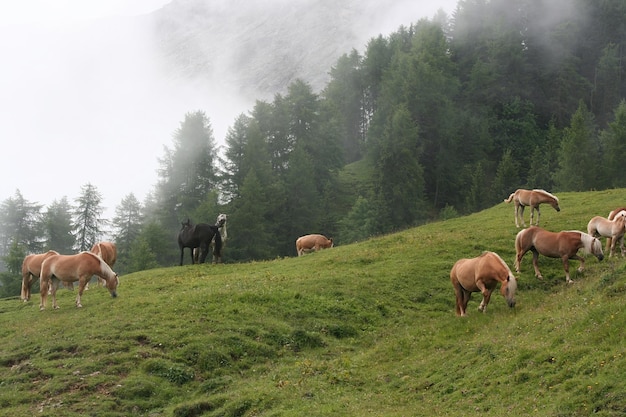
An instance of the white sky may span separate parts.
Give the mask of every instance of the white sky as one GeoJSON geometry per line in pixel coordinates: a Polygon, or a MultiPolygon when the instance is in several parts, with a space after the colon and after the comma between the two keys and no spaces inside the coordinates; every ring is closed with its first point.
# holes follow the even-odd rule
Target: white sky
{"type": "MultiPolygon", "coordinates": [[[[204,110],[211,121],[217,144],[222,144],[227,130],[236,116],[252,109],[254,102],[236,96],[218,85],[184,85],[163,75],[157,66],[153,48],[156,43],[144,30],[127,24],[136,20],[121,19],[115,26],[107,25],[113,17],[147,14],[164,6],[169,0],[2,0],[0,8],[0,202],[14,196],[17,189],[29,202],[47,205],[66,196],[72,205],[85,184],[90,183],[102,194],[105,218],[112,219],[115,209],[130,192],[142,202],[157,182],[158,159],[164,155],[163,146],[172,147],[172,135],[188,111],[204,110]]],[[[450,13],[457,0],[439,0],[434,1],[408,0],[426,17],[432,17],[439,6],[450,13]]],[[[392,31],[399,25],[389,21],[392,31]]],[[[354,45],[361,51],[365,45],[354,45]]]]}
{"type": "Polygon", "coordinates": [[[29,23],[55,22],[59,23],[116,16],[131,16],[143,14],[156,10],[168,3],[171,0],[5,0],[0,3],[0,26],[11,26],[29,23]]]}

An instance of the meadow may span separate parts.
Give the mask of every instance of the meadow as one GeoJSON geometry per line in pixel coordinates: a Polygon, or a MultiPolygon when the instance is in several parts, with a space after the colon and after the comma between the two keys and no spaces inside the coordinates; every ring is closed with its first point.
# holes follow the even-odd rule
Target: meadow
{"type": "MultiPolygon", "coordinates": [[[[501,203],[479,213],[435,223],[303,256],[242,264],[174,266],[122,276],[116,300],[103,288],[92,287],[83,297],[83,309],[74,308],[75,291],[59,290],[59,310],[39,310],[39,293],[25,304],[16,297],[0,300],[0,415],[5,416],[386,416],[487,416],[520,415],[555,416],[621,416],[626,414],[625,265],[623,257],[607,258],[602,263],[589,254],[585,273],[575,272],[579,262],[571,261],[572,284],[566,285],[561,260],[539,257],[544,280],[535,279],[529,252],[522,261],[515,309],[509,309],[500,293],[495,291],[485,315],[477,310],[480,294],[473,295],[466,318],[456,317],[449,271],[455,260],[491,250],[500,254],[513,270],[515,227],[512,204],[501,203]]],[[[551,230],[585,230],[588,220],[625,204],[626,189],[597,192],[559,193],[561,213],[542,205],[541,226],[551,230]]]]}

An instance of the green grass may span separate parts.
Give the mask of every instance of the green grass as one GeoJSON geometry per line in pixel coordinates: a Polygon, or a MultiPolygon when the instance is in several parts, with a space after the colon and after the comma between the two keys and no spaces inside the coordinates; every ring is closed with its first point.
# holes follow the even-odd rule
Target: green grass
{"type": "MultiPolygon", "coordinates": [[[[544,281],[534,279],[530,253],[522,260],[516,309],[510,310],[499,293],[494,295],[485,315],[477,311],[480,297],[475,293],[465,318],[456,318],[449,269],[458,258],[476,256],[484,250],[495,250],[513,267],[515,227],[512,205],[503,203],[482,212],[304,256],[257,263],[189,266],[151,270],[121,277],[118,299],[112,299],[106,290],[94,287],[83,295],[83,309],[74,308],[75,291],[59,290],[59,310],[38,311],[39,294],[26,304],[16,298],[0,300],[0,415],[13,416],[359,416],[492,416],[515,415],[567,416],[622,416],[626,411],[626,344],[624,339],[626,283],[624,259],[613,258],[600,262],[588,255],[585,274],[576,273],[577,262],[572,262],[573,285],[566,285],[560,260],[539,258],[544,281]]],[[[559,194],[562,212],[543,207],[542,226],[550,230],[585,229],[587,220],[624,204],[625,189],[600,192],[559,194]]]]}

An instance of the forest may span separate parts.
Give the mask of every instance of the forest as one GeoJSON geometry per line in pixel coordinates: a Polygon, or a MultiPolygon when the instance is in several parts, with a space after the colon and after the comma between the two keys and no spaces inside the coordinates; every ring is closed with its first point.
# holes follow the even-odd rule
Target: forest
{"type": "Polygon", "coordinates": [[[308,233],[324,233],[340,245],[430,222],[475,212],[499,203],[517,188],[543,188],[553,193],[624,187],[626,176],[620,162],[626,158],[626,80],[623,63],[626,40],[626,0],[461,0],[450,17],[444,13],[398,28],[395,32],[370,39],[362,51],[347,51],[329,71],[330,81],[318,92],[302,79],[294,82],[270,101],[257,101],[253,108],[237,117],[227,132],[225,151],[218,153],[209,115],[199,110],[188,111],[159,160],[158,178],[150,195],[141,203],[131,192],[117,205],[113,219],[102,219],[101,195],[94,184],[85,184],[77,201],[60,198],[47,207],[24,199],[20,192],[0,203],[0,258],[3,262],[0,296],[18,295],[21,263],[25,255],[52,249],[65,254],[87,249],[99,239],[113,240],[118,246],[117,272],[122,274],[162,266],[178,265],[180,253],[175,239],[183,221],[214,223],[219,212],[228,214],[228,238],[224,250],[224,262],[247,262],[295,255],[295,238],[308,233]]]}

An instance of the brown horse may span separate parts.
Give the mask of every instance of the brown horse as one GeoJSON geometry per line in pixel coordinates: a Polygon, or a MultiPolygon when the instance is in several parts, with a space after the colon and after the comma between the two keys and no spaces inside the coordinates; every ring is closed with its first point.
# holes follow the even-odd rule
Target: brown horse
{"type": "Polygon", "coordinates": [[[594,255],[601,261],[604,257],[601,242],[596,238],[586,233],[578,231],[563,231],[556,233],[547,231],[537,226],[532,226],[528,228],[520,231],[517,235],[515,241],[516,254],[515,269],[519,272],[522,258],[529,250],[533,252],[533,264],[535,272],[535,276],[539,279],[543,279],[538,267],[538,255],[541,254],[548,257],[562,259],[567,284],[573,282],[570,278],[569,271],[569,260],[572,259],[580,261],[578,272],[583,272],[585,260],[576,253],[582,248],[586,252],[594,255]]]}
{"type": "Polygon", "coordinates": [[[626,230],[626,211],[620,211],[614,215],[614,219],[610,220],[600,216],[595,216],[588,222],[587,229],[588,234],[597,237],[607,237],[607,247],[609,244],[609,238],[611,242],[609,249],[609,257],[613,256],[616,245],[619,241],[622,257],[625,257],[625,250],[623,241],[626,230]]]}
{"type": "MultiPolygon", "coordinates": [[[[626,216],[626,207],[621,207],[611,211],[607,217],[608,220],[612,220],[616,217],[615,216],[621,213],[626,216]]],[[[605,251],[609,253],[611,246],[613,246],[612,238],[611,237],[607,237],[606,243],[606,247],[605,251]]]]}
{"type": "Polygon", "coordinates": [[[484,251],[479,257],[468,259],[460,259],[453,266],[450,273],[450,278],[455,291],[456,299],[456,312],[457,316],[465,316],[468,303],[471,297],[472,292],[482,292],[483,298],[478,308],[481,311],[485,312],[491,296],[498,283],[502,283],[500,290],[510,308],[515,307],[515,294],[517,287],[517,282],[515,277],[508,266],[500,256],[494,252],[484,251]]]}
{"type": "Polygon", "coordinates": [[[305,253],[311,252],[333,247],[333,240],[331,237],[330,239],[320,234],[309,234],[311,235],[300,236],[296,241],[296,248],[298,256],[301,256],[305,253]]]}
{"type": "Polygon", "coordinates": [[[58,252],[52,250],[41,254],[31,254],[26,256],[23,261],[22,268],[22,278],[21,299],[25,302],[30,301],[32,282],[33,284],[33,278],[40,278],[41,266],[45,259],[53,255],[58,255],[58,252]]]}
{"type": "Polygon", "coordinates": [[[78,294],[76,300],[76,307],[82,307],[81,300],[82,294],[87,283],[94,274],[106,280],[106,286],[112,297],[117,297],[116,289],[119,284],[119,277],[106,263],[102,258],[90,252],[81,252],[74,255],[51,255],[42,262],[40,281],[41,293],[40,310],[44,310],[48,293],[48,287],[50,287],[53,300],[53,308],[58,309],[56,298],[56,292],[60,282],[79,282],[78,294]]]}
{"type": "Polygon", "coordinates": [[[533,226],[534,211],[537,210],[537,218],[536,225],[539,226],[540,216],[540,210],[539,205],[543,203],[549,203],[558,213],[560,210],[558,198],[545,190],[539,189],[528,190],[524,189],[518,189],[503,201],[509,203],[514,200],[515,210],[515,219],[516,227],[520,227],[518,222],[518,218],[520,219],[524,228],[526,225],[523,214],[526,206],[531,206],[530,225],[533,226]]]}
{"type": "MultiPolygon", "coordinates": [[[[99,256],[112,268],[115,264],[117,257],[117,248],[115,244],[111,242],[104,241],[94,244],[90,251],[91,252],[99,256]]],[[[98,284],[104,285],[107,283],[102,279],[98,277],[98,284]]],[[[89,288],[87,283],[86,290],[89,288]]]]}

